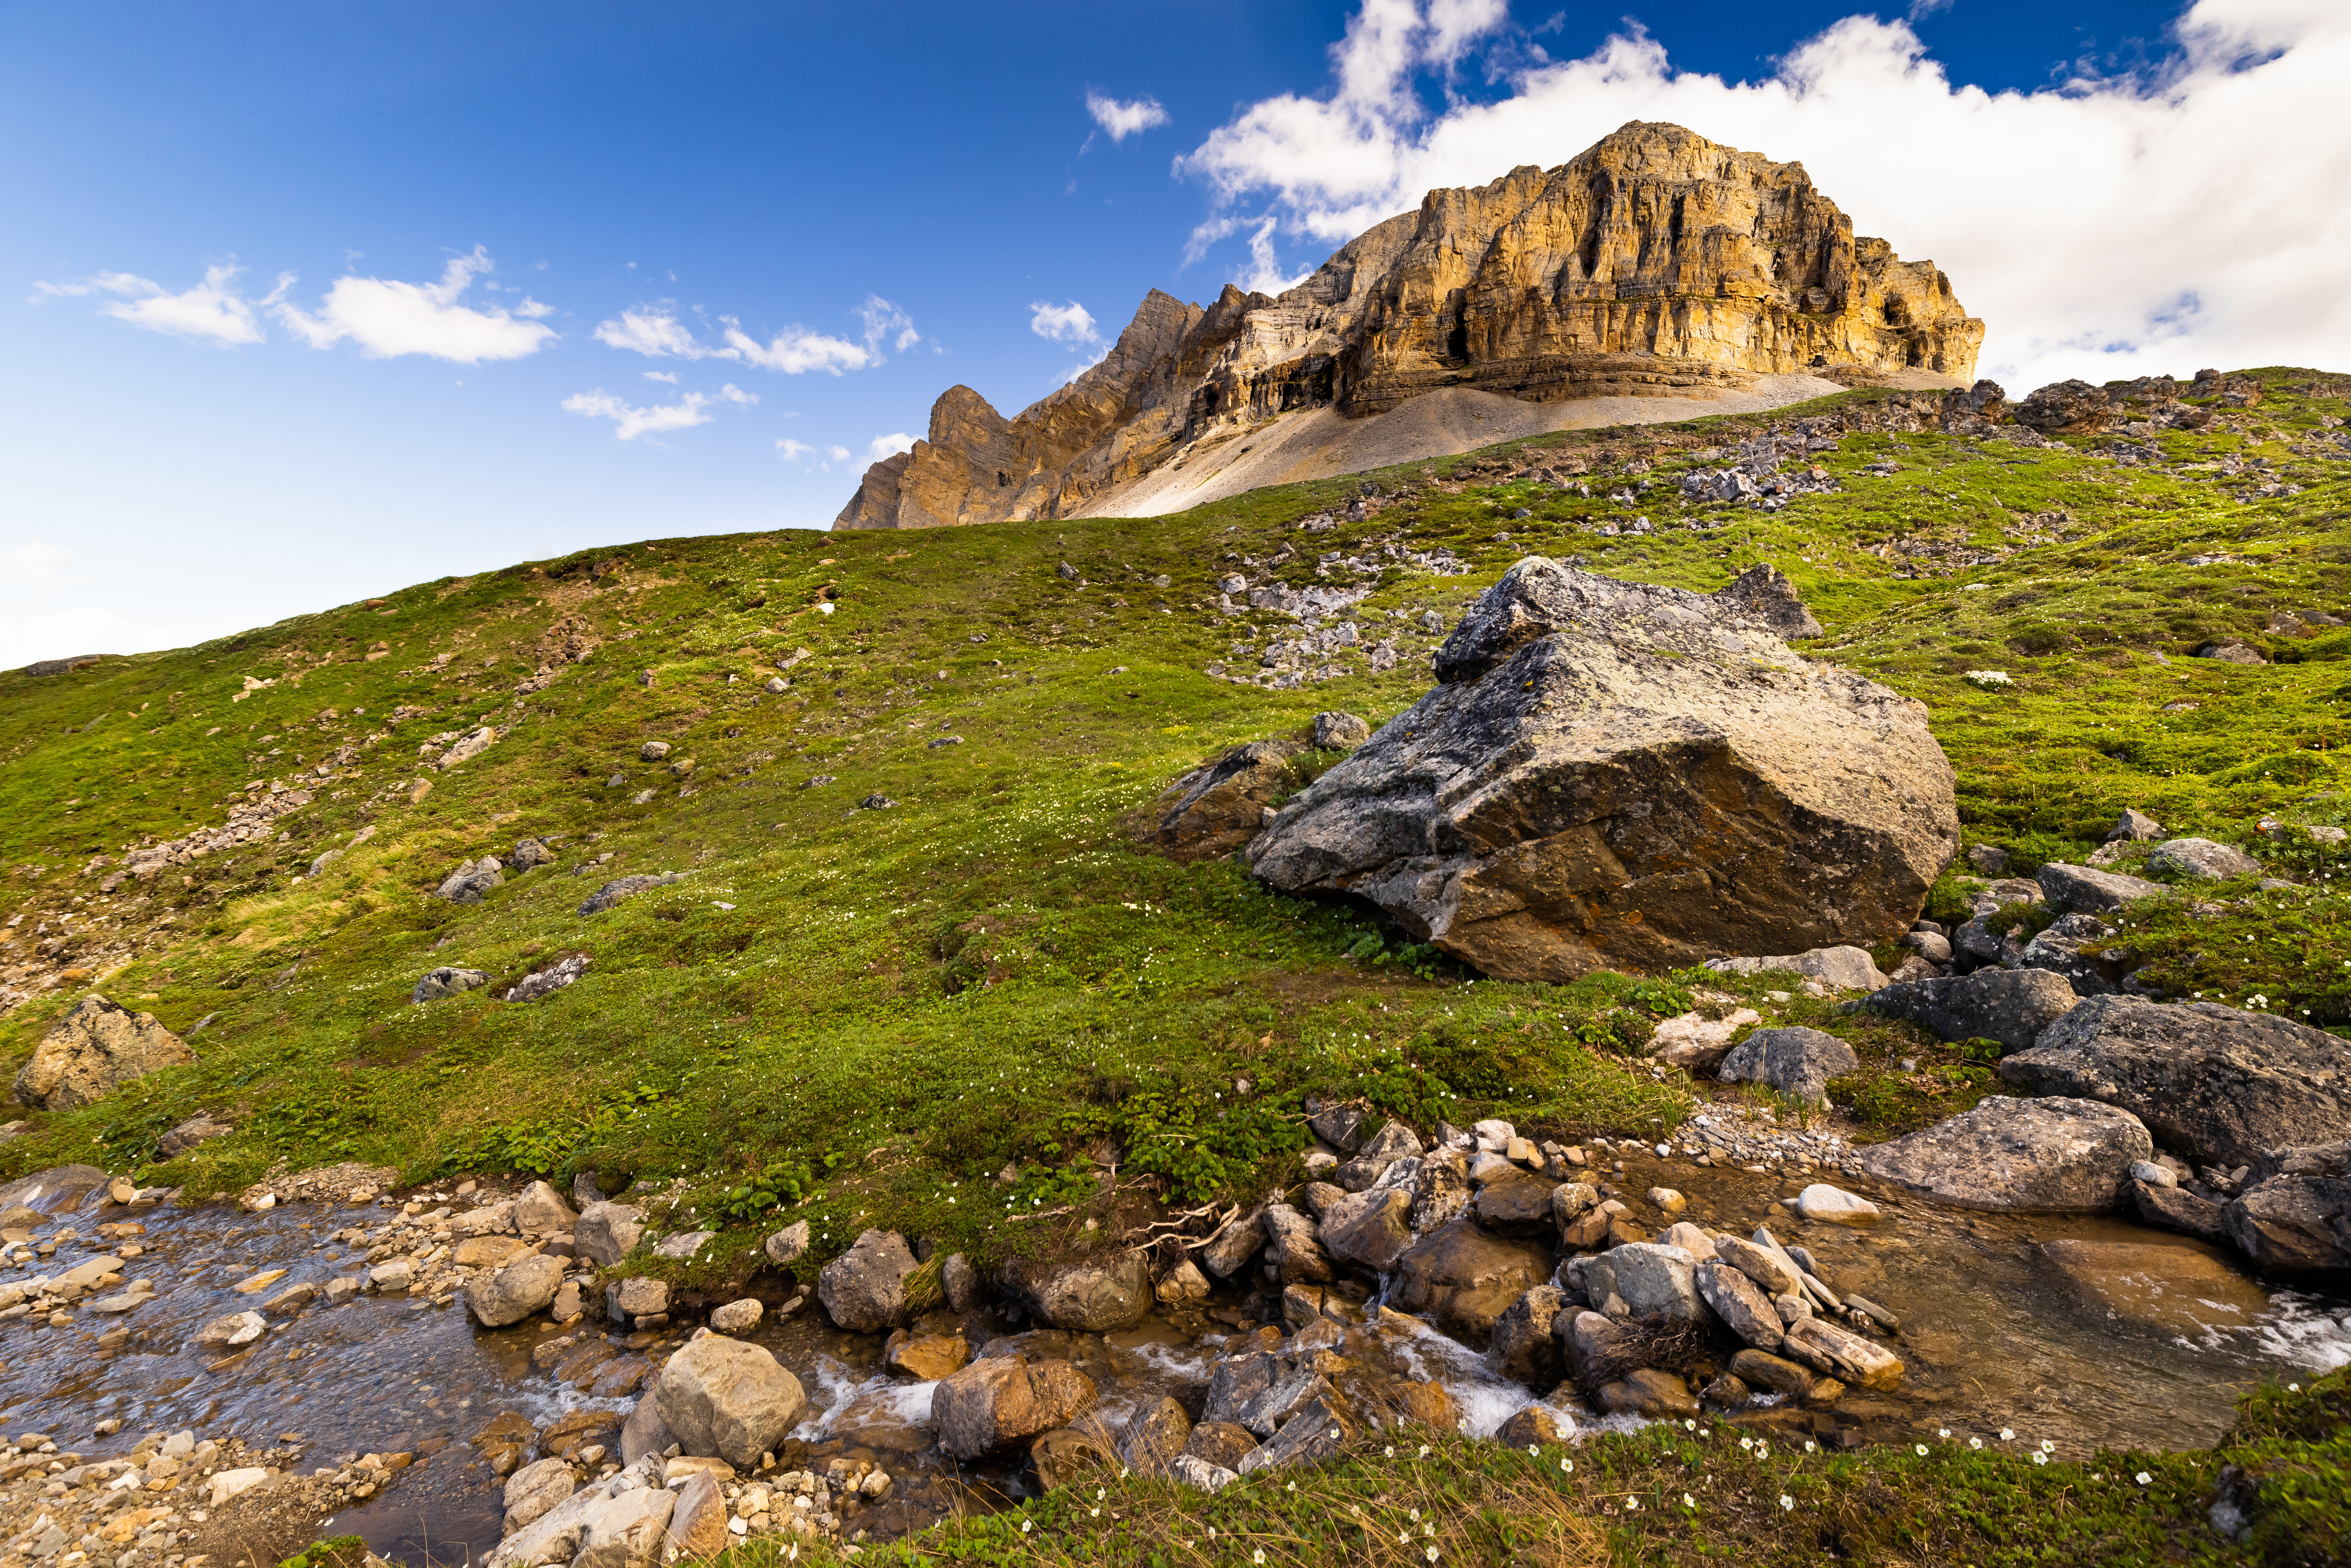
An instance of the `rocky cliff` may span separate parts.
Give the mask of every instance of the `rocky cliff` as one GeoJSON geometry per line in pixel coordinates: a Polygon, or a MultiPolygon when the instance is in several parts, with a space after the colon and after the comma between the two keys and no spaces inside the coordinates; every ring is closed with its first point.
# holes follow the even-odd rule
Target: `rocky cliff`
{"type": "Polygon", "coordinates": [[[1802,166],[1715,144],[1677,126],[1632,122],[1557,169],[1519,168],[1483,188],[1431,191],[1417,209],[1374,226],[1278,298],[1229,287],[1206,310],[1154,289],[1102,362],[1008,422],[967,386],[950,389],[934,407],[927,440],[872,467],[835,524],[849,528],[912,528],[1087,514],[1121,486],[1296,410],[1329,406],[1348,416],[1381,414],[1424,392],[1460,387],[1537,402],[1625,395],[1679,397],[1739,391],[1763,376],[1809,371],[1855,382],[1909,371],[1970,380],[1983,333],[1931,262],[1903,263],[1884,240],[1855,236],[1851,220],[1813,186],[1802,166]]]}

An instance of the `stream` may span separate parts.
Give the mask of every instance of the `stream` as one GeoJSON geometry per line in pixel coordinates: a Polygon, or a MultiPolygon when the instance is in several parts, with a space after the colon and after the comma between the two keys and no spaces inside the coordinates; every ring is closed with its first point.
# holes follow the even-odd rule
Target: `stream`
{"type": "MultiPolygon", "coordinates": [[[[206,1353],[192,1343],[199,1327],[292,1285],[358,1271],[359,1258],[320,1239],[397,1211],[396,1196],[360,1209],[300,1202],[256,1215],[228,1205],[102,1207],[91,1202],[37,1227],[36,1240],[75,1229],[49,1259],[0,1271],[0,1285],[87,1260],[99,1222],[139,1224],[145,1234],[99,1244],[137,1246],[122,1279],[152,1281],[157,1295],[118,1318],[80,1311],[66,1327],[32,1315],[0,1323],[0,1424],[11,1434],[37,1431],[89,1459],[124,1453],[153,1431],[298,1445],[304,1471],[366,1453],[415,1453],[420,1463],[373,1500],[318,1521],[316,1534],[359,1533],[381,1554],[418,1565],[476,1557],[499,1540],[500,1492],[471,1439],[507,1411],[540,1428],[564,1416],[605,1411],[615,1426],[639,1395],[591,1398],[534,1365],[532,1349],[561,1333],[542,1317],[500,1331],[474,1327],[460,1306],[382,1295],[300,1310],[241,1353],[206,1353]],[[258,1293],[235,1287],[274,1269],[287,1271],[258,1293]]],[[[1866,1228],[1805,1223],[1775,1203],[1802,1183],[1625,1154],[1624,1169],[1602,1173],[1647,1228],[1667,1222],[1639,1198],[1654,1183],[1680,1190],[1698,1225],[1746,1234],[1761,1225],[1813,1251],[1832,1288],[1858,1291],[1899,1315],[1905,1381],[1893,1394],[1850,1393],[1835,1418],[1869,1441],[1937,1434],[2054,1443],[2061,1457],[2101,1447],[2208,1447],[2227,1429],[2237,1396],[2262,1381],[2316,1374],[2351,1361],[2351,1301],[2254,1281],[2230,1255],[2184,1238],[2107,1218],[1986,1215],[1876,1194],[1886,1218],[1866,1228]]],[[[959,1467],[938,1451],[926,1427],[933,1385],[893,1378],[881,1367],[882,1337],[835,1331],[813,1305],[750,1331],[807,1388],[809,1409],[784,1459],[810,1465],[841,1454],[882,1465],[898,1484],[855,1522],[873,1539],[890,1539],[954,1513],[1001,1508],[1036,1490],[1019,1457],[959,1467]]],[[[1223,1335],[1243,1325],[1236,1293],[1119,1333],[1050,1336],[1102,1389],[1101,1413],[1114,1423],[1165,1394],[1197,1409],[1223,1335]]],[[[1531,1396],[1488,1374],[1478,1353],[1429,1329],[1383,1312],[1390,1350],[1416,1377],[1443,1385],[1467,1430],[1488,1435],[1531,1396]]],[[[915,1332],[962,1332],[974,1347],[1025,1326],[983,1310],[926,1318],[915,1332]]],[[[620,1342],[658,1358],[694,1329],[680,1322],[620,1342]]]]}

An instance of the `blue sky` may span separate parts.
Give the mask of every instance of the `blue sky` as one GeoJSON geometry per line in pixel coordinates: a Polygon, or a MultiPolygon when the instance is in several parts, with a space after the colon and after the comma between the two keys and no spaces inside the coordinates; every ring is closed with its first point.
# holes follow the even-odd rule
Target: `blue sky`
{"type": "MultiPolygon", "coordinates": [[[[1228,279],[1277,287],[1426,188],[1565,160],[1624,118],[1661,118],[1808,166],[1863,229],[1942,261],[2019,368],[2126,366],[2153,347],[2231,346],[2210,325],[2333,234],[2285,225],[2256,253],[2153,266],[2101,254],[2050,165],[2103,189],[2100,160],[2171,187],[2147,142],[2197,140],[2249,90],[2339,65],[2342,29],[2316,0],[2206,0],[2178,35],[2178,6],[1965,0],[1870,15],[1839,4],[1511,6],[1499,0],[1364,0],[1358,5],[129,5],[0,4],[0,661],[178,644],[437,576],[635,538],[828,524],[872,453],[923,430],[932,399],[960,381],[1014,413],[1098,353],[1152,286],[1205,301],[1228,279]],[[1944,170],[1977,137],[1971,163],[2017,162],[2038,194],[1960,222],[1967,178],[1944,170]],[[2082,277],[2083,322],[2031,320],[2050,277],[2082,277]],[[1922,144],[1907,167],[1886,151],[1907,135],[1922,144]]],[[[2277,175],[2339,182],[2337,162],[2277,175]]],[[[2231,330],[2262,346],[2250,305],[2231,330]]]]}

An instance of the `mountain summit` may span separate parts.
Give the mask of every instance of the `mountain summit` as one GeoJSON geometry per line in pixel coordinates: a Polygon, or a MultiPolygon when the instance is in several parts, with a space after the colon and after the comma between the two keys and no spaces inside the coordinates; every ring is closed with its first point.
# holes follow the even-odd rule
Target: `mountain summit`
{"type": "Polygon", "coordinates": [[[1631,122],[1554,170],[1523,166],[1484,187],[1439,190],[1350,242],[1302,283],[1276,298],[1228,287],[1207,309],[1153,289],[1103,361],[1008,422],[968,386],[951,387],[934,406],[927,441],[871,466],[836,528],[905,528],[1085,515],[1155,515],[1251,485],[1336,474],[1577,423],[1637,423],[1763,407],[1869,382],[1964,385],[1984,335],[1932,262],[1903,263],[1885,240],[1855,236],[1852,222],[1796,164],[1716,144],[1677,125],[1631,122]],[[1444,398],[1373,441],[1347,428],[1433,394],[1444,398]]]}

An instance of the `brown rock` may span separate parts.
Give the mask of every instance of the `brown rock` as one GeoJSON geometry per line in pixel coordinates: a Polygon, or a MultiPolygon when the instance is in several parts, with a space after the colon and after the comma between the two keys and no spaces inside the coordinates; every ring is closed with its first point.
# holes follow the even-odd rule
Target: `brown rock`
{"type": "Polygon", "coordinates": [[[1306,747],[1287,741],[1259,741],[1245,745],[1177,779],[1142,816],[1144,841],[1175,859],[1189,862],[1222,857],[1245,845],[1260,831],[1267,810],[1301,783],[1291,760],[1306,747]]]}
{"type": "Polygon", "coordinates": [[[958,1458],[967,1460],[1065,1425],[1095,1401],[1094,1383],[1067,1361],[1045,1360],[1031,1364],[1007,1355],[978,1360],[939,1383],[932,1399],[934,1418],[942,1446],[958,1458]]]}
{"type": "Polygon", "coordinates": [[[496,1268],[516,1255],[528,1249],[525,1243],[515,1238],[501,1236],[483,1236],[465,1239],[459,1243],[454,1254],[454,1261],[457,1266],[470,1269],[496,1268]]]}
{"type": "Polygon", "coordinates": [[[1646,1367],[1627,1374],[1624,1378],[1604,1385],[1598,1392],[1598,1402],[1605,1413],[1635,1415],[1654,1417],[1687,1417],[1698,1415],[1698,1405],[1685,1380],[1674,1373],[1646,1367]]]}
{"type": "Polygon", "coordinates": [[[1237,1471],[1241,1459],[1257,1446],[1257,1438],[1247,1428],[1231,1422],[1203,1421],[1191,1428],[1184,1446],[1183,1452],[1221,1468],[1237,1471]]]}
{"type": "Polygon", "coordinates": [[[150,1013],[133,1013],[93,993],[48,1029],[13,1082],[12,1098],[22,1104],[50,1111],[72,1110],[103,1099],[121,1084],[172,1066],[194,1062],[194,1053],[150,1013]]]}
{"type": "Polygon", "coordinates": [[[679,1490],[669,1523],[661,1560],[665,1563],[714,1561],[729,1543],[728,1510],[718,1481],[709,1473],[694,1474],[679,1490]]]}
{"type": "Polygon", "coordinates": [[[1165,1473],[1175,1458],[1187,1450],[1193,1426],[1183,1406],[1171,1397],[1163,1398],[1137,1411],[1119,1437],[1118,1450],[1123,1462],[1140,1475],[1155,1478],[1165,1473]]]}
{"type": "Polygon", "coordinates": [[[1540,1241],[1492,1237],[1463,1217],[1424,1235],[1399,1258],[1390,1301],[1402,1312],[1429,1314],[1446,1331],[1472,1344],[1483,1346],[1498,1317],[1531,1288],[1546,1281],[1552,1268],[1551,1249],[1540,1241]]]}
{"type": "Polygon", "coordinates": [[[540,1445],[549,1455],[567,1458],[577,1448],[584,1445],[591,1436],[622,1425],[622,1418],[616,1412],[589,1409],[572,1411],[559,1417],[540,1434],[540,1445]]]}
{"type": "Polygon", "coordinates": [[[1573,1416],[1556,1406],[1539,1402],[1531,1404],[1506,1419],[1494,1434],[1497,1441],[1510,1448],[1527,1448],[1562,1445],[1573,1441],[1576,1429],[1573,1416]]]}
{"type": "Polygon", "coordinates": [[[1971,378],[1984,325],[1965,316],[1943,274],[1929,262],[1902,263],[1884,240],[1855,237],[1850,220],[1813,187],[1802,166],[1718,145],[1677,126],[1631,122],[1557,169],[1520,168],[1482,187],[1429,192],[1417,209],[1373,226],[1279,299],[1228,287],[1206,310],[1153,290],[1102,362],[1008,422],[967,387],[953,387],[934,407],[926,441],[873,465],[835,523],[838,528],[928,528],[991,520],[1101,515],[1116,487],[1188,457],[1196,443],[1240,435],[1285,413],[1330,404],[1347,416],[1383,413],[1425,392],[1461,387],[1538,402],[1593,396],[1701,395],[1749,386],[1761,374],[1828,370],[1849,381],[1924,371],[1963,385],[1971,378]]]}
{"type": "Polygon", "coordinates": [[[912,1335],[902,1330],[893,1334],[884,1348],[884,1364],[893,1372],[921,1381],[934,1381],[946,1377],[962,1368],[970,1359],[969,1344],[963,1335],[912,1335]]]}
{"type": "Polygon", "coordinates": [[[1041,1489],[1048,1491],[1109,1471],[1114,1474],[1118,1462],[1114,1443],[1107,1433],[1091,1425],[1053,1428],[1039,1435],[1029,1444],[1029,1456],[1041,1489]]]}

